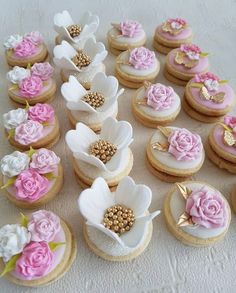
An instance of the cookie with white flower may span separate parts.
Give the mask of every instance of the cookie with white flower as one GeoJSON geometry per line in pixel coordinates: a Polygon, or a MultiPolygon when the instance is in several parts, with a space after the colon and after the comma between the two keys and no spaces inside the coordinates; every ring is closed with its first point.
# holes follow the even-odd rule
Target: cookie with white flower
{"type": "Polygon", "coordinates": [[[153,39],[153,47],[159,52],[163,54],[168,54],[172,49],[180,47],[181,44],[191,43],[193,36],[192,30],[187,21],[181,18],[169,18],[164,22],[156,28],[155,33],[153,39]]]}
{"type": "Polygon", "coordinates": [[[216,122],[222,119],[223,116],[229,112],[232,108],[234,104],[235,94],[233,90],[229,84],[227,80],[222,80],[217,76],[210,72],[197,75],[192,79],[188,83],[185,88],[184,99],[183,107],[190,116],[195,119],[204,122],[216,122]]]}
{"type": "Polygon", "coordinates": [[[105,66],[103,62],[107,55],[106,49],[103,43],[96,41],[90,38],[85,43],[82,49],[76,49],[66,41],[62,41],[60,45],[55,46],[53,52],[54,56],[53,60],[56,65],[61,71],[61,77],[63,82],[68,81],[70,75],[75,76],[78,80],[86,89],[90,89],[91,85],[91,82],[96,74],[99,72],[105,72],[105,66]]]}
{"type": "Polygon", "coordinates": [[[28,150],[31,146],[36,149],[43,147],[50,148],[57,143],[60,137],[60,131],[58,119],[52,106],[48,104],[37,103],[36,105],[32,106],[27,105],[26,108],[20,108],[13,110],[3,114],[3,123],[8,141],[12,145],[16,148],[22,150],[28,150]]]}
{"type": "Polygon", "coordinates": [[[77,251],[76,242],[71,229],[65,221],[52,212],[45,210],[39,210],[28,215],[21,214],[20,223],[14,224],[8,224],[0,228],[0,269],[1,273],[0,277],[4,277],[9,281],[17,285],[29,287],[39,287],[48,285],[62,277],[70,268],[75,259],[77,251]]]}
{"type": "Polygon", "coordinates": [[[172,87],[163,85],[159,83],[153,84],[149,82],[144,82],[143,86],[137,90],[132,99],[132,110],[134,115],[136,119],[146,126],[149,127],[155,128],[159,125],[165,125],[174,121],[179,113],[181,108],[181,104],[180,99],[178,95],[172,87]]]}
{"type": "Polygon", "coordinates": [[[209,61],[208,56],[209,54],[202,51],[201,48],[196,45],[192,44],[183,44],[178,48],[174,49],[169,52],[167,56],[164,70],[164,74],[167,79],[175,84],[185,86],[191,78],[192,79],[196,75],[206,73],[209,68],[209,61]]]}
{"type": "Polygon", "coordinates": [[[111,52],[115,55],[118,55],[124,51],[134,48],[142,46],[144,46],[146,42],[146,34],[142,27],[141,23],[135,20],[125,20],[118,23],[112,23],[112,28],[108,31],[107,36],[108,43],[110,52],[111,52]]]}
{"type": "Polygon", "coordinates": [[[203,164],[205,158],[205,154],[201,138],[197,133],[193,133],[186,129],[169,126],[168,127],[158,126],[157,129],[149,141],[146,148],[147,164],[151,172],[157,177],[163,181],[170,182],[180,182],[186,180],[200,170],[203,164]]]}
{"type": "Polygon", "coordinates": [[[46,46],[43,40],[43,37],[40,32],[36,31],[31,32],[24,35],[19,35],[17,34],[9,36],[4,42],[5,54],[8,65],[13,67],[14,66],[26,67],[30,64],[38,63],[43,62],[47,59],[48,55],[48,51],[46,46]]]}
{"type": "Polygon", "coordinates": [[[145,81],[153,82],[157,76],[159,72],[160,68],[160,63],[156,56],[154,52],[144,47],[140,47],[131,49],[121,53],[116,60],[116,66],[115,68],[116,72],[116,76],[120,83],[125,86],[131,88],[138,88],[142,86],[145,81]]]}
{"type": "Polygon", "coordinates": [[[197,247],[202,247],[212,245],[223,239],[228,230],[231,219],[231,211],[228,202],[221,192],[214,187],[204,182],[194,181],[187,181],[182,183],[176,183],[170,190],[165,198],[164,209],[164,213],[167,226],[171,234],[184,244],[197,247]]]}
{"type": "Polygon", "coordinates": [[[161,211],[156,211],[152,213],[148,211],[152,198],[152,192],[146,185],[136,184],[131,177],[124,177],[119,183],[115,192],[111,192],[107,183],[103,178],[100,177],[95,180],[90,188],[83,191],[78,198],[79,209],[85,221],[84,226],[84,237],[90,249],[97,255],[104,259],[111,261],[126,261],[135,258],[144,252],[151,240],[152,234],[152,221],[161,211]]]}
{"type": "Polygon", "coordinates": [[[118,121],[110,116],[103,123],[100,134],[97,134],[84,124],[80,123],[76,123],[76,130],[71,130],[66,133],[66,142],[73,155],[73,166],[76,177],[79,183],[83,188],[87,188],[91,186],[94,180],[98,177],[103,177],[111,190],[115,189],[122,178],[130,174],[133,164],[133,155],[131,149],[129,147],[133,140],[133,132],[132,127],[127,121],[118,121]]]}
{"type": "Polygon", "coordinates": [[[29,65],[26,69],[22,67],[16,66],[11,70],[7,74],[7,78],[10,83],[8,87],[8,94],[11,99],[16,103],[24,106],[27,102],[30,105],[34,105],[37,103],[42,103],[51,101],[54,98],[56,90],[56,83],[53,77],[54,69],[47,61],[42,63],[35,63],[33,66],[29,65]]]}
{"type": "Polygon", "coordinates": [[[88,11],[83,14],[81,18],[75,21],[72,18],[70,14],[66,9],[60,13],[54,14],[54,29],[58,34],[55,39],[56,45],[60,44],[64,40],[70,43],[74,48],[78,49],[82,49],[85,43],[89,38],[93,38],[95,41],[95,34],[99,25],[99,17],[96,15],[88,11]]]}
{"type": "Polygon", "coordinates": [[[17,206],[21,208],[26,208],[33,209],[42,205],[50,201],[58,194],[62,187],[63,183],[63,169],[59,158],[53,151],[43,148],[36,150],[32,148],[28,151],[24,152],[15,151],[12,153],[3,157],[0,162],[0,169],[2,177],[1,180],[1,189],[6,191],[7,198],[17,206]]]}
{"type": "Polygon", "coordinates": [[[96,132],[100,131],[103,123],[108,117],[116,118],[118,111],[118,97],[122,94],[124,90],[122,89],[118,91],[119,84],[117,80],[114,76],[107,76],[101,72],[96,74],[92,81],[90,90],[86,90],[73,75],[69,77],[69,81],[63,84],[61,88],[61,92],[66,102],[67,112],[69,119],[71,123],[74,128],[78,122],[82,122],[88,126],[94,131],[96,132]]]}

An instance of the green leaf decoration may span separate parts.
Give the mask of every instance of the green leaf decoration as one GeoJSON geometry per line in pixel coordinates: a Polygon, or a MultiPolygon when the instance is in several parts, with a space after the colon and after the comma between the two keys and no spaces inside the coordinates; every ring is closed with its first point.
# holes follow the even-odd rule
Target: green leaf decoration
{"type": "Polygon", "coordinates": [[[50,247],[51,251],[55,251],[58,247],[67,244],[64,242],[50,242],[49,245],[49,249],[50,247]]]}
{"type": "Polygon", "coordinates": [[[43,122],[41,123],[44,127],[49,126],[49,122],[43,122]]]}
{"type": "Polygon", "coordinates": [[[13,177],[8,179],[6,183],[2,186],[1,185],[1,189],[3,189],[7,188],[12,185],[13,185],[16,179],[16,176],[13,177]]]}
{"type": "Polygon", "coordinates": [[[27,100],[25,100],[25,104],[26,104],[25,110],[28,111],[30,107],[30,106],[27,100]]]}
{"type": "Polygon", "coordinates": [[[224,84],[228,83],[228,80],[221,80],[220,79],[219,84],[224,84]]]}
{"type": "Polygon", "coordinates": [[[16,84],[12,85],[9,89],[10,91],[14,91],[14,90],[18,89],[18,85],[16,84]]]}
{"type": "Polygon", "coordinates": [[[200,55],[201,57],[205,57],[209,55],[209,53],[205,53],[203,51],[200,55]]]}
{"type": "Polygon", "coordinates": [[[30,158],[31,158],[36,151],[30,146],[30,148],[28,152],[27,153],[30,158]]]}
{"type": "Polygon", "coordinates": [[[20,258],[21,254],[16,254],[18,255],[15,255],[12,257],[10,259],[6,264],[3,271],[2,272],[0,276],[1,277],[2,277],[6,274],[14,269],[16,264],[17,260],[20,258]]]}
{"type": "Polygon", "coordinates": [[[204,85],[201,83],[193,83],[195,82],[189,84],[191,85],[189,86],[197,88],[200,88],[204,85]]]}
{"type": "Polygon", "coordinates": [[[56,176],[51,172],[49,173],[44,174],[42,175],[48,179],[48,180],[52,180],[58,177],[56,176]]]}
{"type": "Polygon", "coordinates": [[[20,213],[21,217],[21,225],[26,228],[28,227],[28,223],[29,221],[27,217],[22,213],[20,213]]]}
{"type": "Polygon", "coordinates": [[[10,138],[14,137],[15,133],[15,129],[10,129],[8,132],[7,140],[8,139],[9,141],[10,138]]]}
{"type": "Polygon", "coordinates": [[[30,63],[27,64],[27,69],[31,70],[31,66],[32,67],[30,63]]]}

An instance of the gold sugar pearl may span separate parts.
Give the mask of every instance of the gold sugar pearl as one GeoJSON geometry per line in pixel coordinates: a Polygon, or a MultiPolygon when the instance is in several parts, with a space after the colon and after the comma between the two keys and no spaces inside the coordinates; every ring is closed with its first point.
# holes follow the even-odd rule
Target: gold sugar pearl
{"type": "Polygon", "coordinates": [[[80,26],[76,24],[72,25],[71,25],[67,27],[67,30],[72,38],[76,38],[75,37],[79,36],[82,30],[81,26],[80,26]]]}
{"type": "Polygon", "coordinates": [[[77,51],[79,52],[71,59],[74,64],[79,68],[80,68],[80,69],[89,65],[90,64],[92,60],[91,60],[90,56],[89,56],[81,51],[77,51]]]}
{"type": "Polygon", "coordinates": [[[100,107],[104,104],[105,100],[104,96],[101,94],[97,92],[90,92],[86,94],[82,99],[84,101],[89,104],[89,105],[95,109],[99,108],[100,107]]]}
{"type": "MultiPolygon", "coordinates": [[[[95,156],[99,159],[105,164],[109,161],[116,152],[117,151],[117,147],[113,144],[107,141],[101,139],[91,144],[89,148],[89,152],[90,154],[95,156]]],[[[112,213],[112,214],[111,218],[115,212],[116,213],[118,217],[120,215],[117,213],[117,209],[111,208],[110,207],[109,212],[107,209],[107,214],[112,213]]]]}

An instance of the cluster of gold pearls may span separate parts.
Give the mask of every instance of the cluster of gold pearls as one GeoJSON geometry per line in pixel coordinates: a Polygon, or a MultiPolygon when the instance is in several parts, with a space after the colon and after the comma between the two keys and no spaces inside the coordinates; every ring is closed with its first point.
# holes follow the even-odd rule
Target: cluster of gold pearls
{"type": "Polygon", "coordinates": [[[89,149],[89,153],[92,155],[96,156],[99,159],[105,164],[109,161],[111,160],[112,156],[116,153],[117,149],[117,147],[113,144],[105,140],[103,140],[99,139],[99,140],[90,145],[89,149]]]}
{"type": "Polygon", "coordinates": [[[105,100],[104,96],[101,94],[97,92],[90,92],[86,94],[82,99],[84,101],[89,104],[89,105],[95,109],[99,108],[100,107],[104,104],[105,100]]]}
{"type": "Polygon", "coordinates": [[[89,56],[81,51],[77,51],[79,52],[71,59],[74,64],[79,68],[85,67],[89,65],[91,63],[91,59],[90,56],[89,56]]]}
{"type": "Polygon", "coordinates": [[[133,210],[122,205],[114,205],[106,210],[105,215],[104,213],[103,225],[107,228],[120,235],[130,230],[133,225],[135,221],[133,210]]]}
{"type": "Polygon", "coordinates": [[[72,38],[76,38],[75,37],[79,36],[82,30],[81,26],[80,26],[76,24],[72,25],[71,25],[67,27],[67,30],[72,38]]]}

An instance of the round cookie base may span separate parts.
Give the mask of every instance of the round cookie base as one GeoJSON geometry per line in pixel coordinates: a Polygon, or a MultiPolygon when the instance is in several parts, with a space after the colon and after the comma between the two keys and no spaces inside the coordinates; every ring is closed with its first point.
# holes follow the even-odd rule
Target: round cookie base
{"type": "MultiPolygon", "coordinates": [[[[167,55],[170,51],[174,49],[172,46],[172,48],[164,45],[160,43],[154,38],[153,41],[153,46],[155,50],[162,54],[167,55]]],[[[175,47],[176,48],[179,46],[175,47]]]]}
{"type": "Polygon", "coordinates": [[[236,212],[236,187],[234,186],[231,193],[230,200],[232,209],[234,212],[235,214],[236,212]]]}
{"type": "Polygon", "coordinates": [[[163,70],[163,74],[166,79],[171,82],[177,85],[182,86],[187,86],[185,85],[189,82],[187,80],[183,80],[178,78],[174,76],[169,72],[168,71],[166,67],[166,65],[163,70]]]}
{"type": "MultiPolygon", "coordinates": [[[[144,81],[139,82],[135,82],[128,80],[127,80],[121,76],[120,76],[118,72],[115,72],[115,75],[119,82],[121,84],[126,87],[133,89],[137,89],[141,87],[142,85],[143,87],[144,81]]],[[[148,81],[152,83],[154,82],[154,79],[146,79],[146,81],[148,81]]]]}

